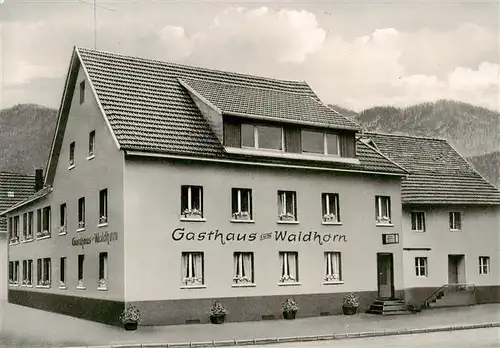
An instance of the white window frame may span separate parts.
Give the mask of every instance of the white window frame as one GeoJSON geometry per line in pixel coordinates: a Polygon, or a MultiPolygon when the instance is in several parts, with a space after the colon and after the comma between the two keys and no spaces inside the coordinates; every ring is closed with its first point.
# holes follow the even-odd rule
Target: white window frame
{"type": "Polygon", "coordinates": [[[246,125],[254,127],[253,128],[253,132],[254,146],[252,147],[248,146],[244,146],[242,142],[241,146],[242,148],[258,150],[264,151],[279,152],[285,152],[285,133],[283,127],[281,126],[266,124],[258,124],[246,123],[242,123],[242,125],[246,125]],[[263,148],[259,147],[259,134],[258,127],[261,127],[259,126],[266,127],[275,128],[279,128],[281,133],[281,149],[263,148]]]}
{"type": "Polygon", "coordinates": [[[106,252],[102,252],[97,256],[99,257],[98,264],[99,269],[98,270],[98,277],[99,275],[98,283],[98,287],[97,289],[102,291],[108,289],[108,253],[106,252]],[[102,263],[103,274],[101,276],[101,261],[102,263]]]}
{"type": "Polygon", "coordinates": [[[245,221],[249,222],[253,221],[253,211],[252,202],[253,204],[252,195],[252,189],[242,188],[231,188],[231,221],[234,222],[245,222],[245,221]],[[247,201],[248,211],[242,211],[242,202],[245,198],[247,201]],[[237,204],[236,211],[234,211],[233,202],[234,194],[238,195],[237,196],[237,204]]]}
{"type": "Polygon", "coordinates": [[[342,278],[342,269],[341,252],[337,251],[328,251],[324,253],[325,263],[325,273],[324,284],[330,284],[343,283],[342,278]]]}
{"type": "Polygon", "coordinates": [[[182,252],[181,257],[181,288],[189,288],[204,287],[204,252],[182,252]],[[195,264],[197,258],[198,260],[199,264],[195,264]]]}
{"type": "Polygon", "coordinates": [[[417,277],[428,277],[428,258],[426,257],[415,257],[415,273],[417,277]],[[423,269],[423,273],[422,275],[422,271],[423,269]]]}
{"type": "Polygon", "coordinates": [[[67,290],[67,267],[68,261],[67,257],[60,257],[60,267],[59,272],[60,270],[59,277],[59,289],[65,290],[66,288],[67,290]],[[62,279],[61,274],[65,275],[64,276],[64,280],[62,279]],[[61,261],[64,259],[64,262],[61,261]]]}
{"type": "Polygon", "coordinates": [[[28,260],[23,260],[22,273],[22,285],[30,287],[33,286],[33,260],[31,259],[26,259],[28,260]]]}
{"type": "Polygon", "coordinates": [[[254,252],[234,252],[233,256],[234,266],[234,270],[233,285],[240,286],[250,286],[255,285],[254,276],[254,252]]]}
{"type": "Polygon", "coordinates": [[[80,290],[85,290],[85,282],[84,284],[85,278],[85,254],[78,254],[77,257],[77,284],[76,288],[80,290]],[[80,267],[80,260],[82,260],[81,265],[81,270],[80,267]],[[80,269],[81,271],[81,277],[80,274],[80,269]]]}
{"type": "Polygon", "coordinates": [[[322,217],[322,224],[340,224],[340,214],[339,197],[338,193],[327,192],[323,192],[321,195],[322,214],[324,210],[325,212],[322,217]],[[335,212],[330,212],[330,203],[333,198],[334,204],[335,212]],[[325,197],[325,199],[322,198],[325,197]]]}
{"type": "Polygon", "coordinates": [[[451,211],[450,213],[449,211],[450,226],[450,231],[456,232],[461,231],[461,228],[456,228],[457,226],[457,221],[460,221],[460,225],[461,227],[462,217],[462,213],[459,211],[451,211]],[[458,215],[458,220],[457,218],[458,215]]]}
{"type": "Polygon", "coordinates": [[[95,157],[95,143],[96,133],[94,129],[93,131],[89,132],[89,143],[87,160],[89,160],[95,157]]]}
{"type": "Polygon", "coordinates": [[[305,129],[301,128],[303,129],[300,129],[301,135],[300,143],[301,149],[301,153],[307,155],[323,155],[340,157],[340,144],[339,135],[335,133],[328,133],[324,131],[311,130],[305,129]],[[321,153],[307,152],[303,150],[303,132],[318,133],[322,134],[323,142],[323,152],[321,153]],[[336,144],[337,152],[336,154],[332,154],[328,153],[328,146],[327,135],[335,135],[336,137],[336,144]]]}
{"type": "Polygon", "coordinates": [[[34,221],[35,219],[33,211],[31,211],[27,213],[27,229],[26,240],[29,241],[33,240],[34,230],[34,221]]]}
{"type": "Polygon", "coordinates": [[[76,163],[75,157],[76,149],[76,142],[74,141],[69,144],[69,169],[71,169],[75,167],[76,163]]]}
{"type": "Polygon", "coordinates": [[[490,257],[488,256],[479,256],[479,274],[482,275],[486,275],[490,274],[490,257]]]}
{"type": "Polygon", "coordinates": [[[85,230],[86,226],[86,201],[85,197],[80,197],[77,201],[77,221],[78,219],[77,226],[77,232],[85,230]],[[80,202],[84,202],[81,206],[80,202]],[[80,216],[81,214],[81,218],[80,220],[80,216]]]}
{"type": "Polygon", "coordinates": [[[292,251],[285,251],[279,252],[280,268],[280,276],[278,282],[279,285],[299,284],[299,271],[298,252],[292,251]]]}
{"type": "Polygon", "coordinates": [[[411,211],[410,216],[411,231],[414,232],[426,232],[426,219],[425,212],[421,211],[411,211]],[[413,224],[414,220],[415,218],[415,230],[413,224]]]}
{"type": "Polygon", "coordinates": [[[181,190],[181,194],[182,196],[183,192],[182,188],[187,187],[187,195],[186,199],[187,203],[187,208],[182,207],[182,203],[183,199],[181,198],[181,220],[193,220],[204,221],[204,216],[203,212],[204,208],[203,199],[204,198],[203,191],[203,186],[199,185],[182,185],[181,190]],[[200,209],[193,208],[193,193],[193,189],[198,189],[198,194],[200,205],[200,209]]]}
{"type": "Polygon", "coordinates": [[[376,198],[376,223],[379,225],[392,225],[391,208],[391,201],[390,196],[385,196],[377,195],[376,198]],[[386,210],[387,216],[383,214],[385,209],[386,210]]]}
{"type": "Polygon", "coordinates": [[[297,223],[297,195],[296,191],[280,190],[278,192],[278,222],[283,223],[297,223]],[[287,202],[288,198],[292,200],[292,212],[287,211],[287,202]],[[287,197],[290,196],[292,197],[287,197]]]}
{"type": "Polygon", "coordinates": [[[106,226],[108,222],[109,217],[108,214],[108,189],[106,188],[99,191],[99,203],[98,201],[99,207],[98,206],[99,212],[99,217],[98,226],[101,227],[106,226]],[[103,211],[101,211],[101,205],[103,205],[103,211]]]}
{"type": "Polygon", "coordinates": [[[51,259],[49,258],[41,258],[37,259],[37,287],[41,287],[48,288],[51,286],[51,274],[52,268],[51,259]],[[41,264],[41,274],[38,274],[38,264],[41,264]],[[48,270],[46,273],[46,266],[48,262],[48,270]]]}

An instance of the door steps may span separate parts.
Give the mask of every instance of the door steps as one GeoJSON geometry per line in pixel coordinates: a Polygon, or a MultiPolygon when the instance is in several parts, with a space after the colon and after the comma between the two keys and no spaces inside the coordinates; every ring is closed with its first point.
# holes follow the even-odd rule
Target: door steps
{"type": "Polygon", "coordinates": [[[405,300],[401,299],[390,299],[392,300],[376,299],[367,311],[366,313],[372,314],[383,315],[385,316],[390,315],[401,315],[412,314],[416,312],[412,306],[406,305],[405,300]]]}

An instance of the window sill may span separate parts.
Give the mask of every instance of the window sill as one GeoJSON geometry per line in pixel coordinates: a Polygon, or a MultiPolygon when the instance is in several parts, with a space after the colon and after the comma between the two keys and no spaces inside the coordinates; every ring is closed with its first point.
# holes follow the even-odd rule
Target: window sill
{"type": "Polygon", "coordinates": [[[62,236],[67,234],[67,229],[66,229],[62,231],[58,231],[60,232],[58,233],[61,237],[62,236]]]}
{"type": "Polygon", "coordinates": [[[29,243],[34,241],[34,239],[32,238],[28,239],[25,239],[20,242],[22,243],[29,243]]]}
{"type": "Polygon", "coordinates": [[[412,230],[412,232],[417,233],[424,233],[427,231],[423,230],[412,230]]]}
{"type": "Polygon", "coordinates": [[[394,227],[394,224],[390,223],[376,223],[376,226],[379,227],[394,227]]]}
{"type": "Polygon", "coordinates": [[[50,287],[50,285],[36,285],[36,289],[37,288],[49,289],[50,287]]]}
{"type": "Polygon", "coordinates": [[[184,289],[205,289],[206,287],[206,285],[184,285],[186,286],[182,286],[179,288],[184,289]]]}
{"type": "Polygon", "coordinates": [[[252,287],[256,287],[256,284],[254,283],[248,283],[246,284],[232,284],[231,287],[236,288],[241,288],[252,287]]]}
{"type": "Polygon", "coordinates": [[[230,222],[233,223],[255,223],[255,221],[253,220],[243,220],[231,219],[230,222]]]}
{"type": "Polygon", "coordinates": [[[450,229],[450,232],[461,232],[461,230],[459,229],[450,229]]]}
{"type": "Polygon", "coordinates": [[[86,287],[82,286],[77,286],[76,289],[81,290],[86,290],[86,287]]]}
{"type": "Polygon", "coordinates": [[[344,284],[344,281],[325,281],[324,280],[323,285],[339,285],[344,284]]]}
{"type": "Polygon", "coordinates": [[[67,290],[67,286],[59,286],[59,289],[62,290],[67,290]]]}
{"type": "Polygon", "coordinates": [[[415,277],[420,278],[427,278],[427,275],[418,275],[415,277]]]}
{"type": "Polygon", "coordinates": [[[9,245],[15,245],[20,244],[20,242],[9,242],[9,245]]]}
{"type": "Polygon", "coordinates": [[[327,222],[323,221],[322,224],[323,225],[342,225],[342,222],[327,222]]]}
{"type": "Polygon", "coordinates": [[[27,285],[29,284],[23,284],[20,286],[28,288],[33,288],[33,285],[31,284],[27,285]]]}
{"type": "Polygon", "coordinates": [[[51,235],[45,235],[47,236],[37,237],[36,240],[41,240],[51,238],[51,235]]]}
{"type": "Polygon", "coordinates": [[[99,228],[108,226],[108,225],[107,221],[106,223],[101,223],[96,226],[99,228]]]}
{"type": "Polygon", "coordinates": [[[299,224],[299,221],[289,221],[277,220],[276,222],[279,224],[299,224]]]}
{"type": "Polygon", "coordinates": [[[180,217],[180,221],[189,222],[204,222],[207,220],[204,218],[192,218],[180,217]]]}
{"type": "Polygon", "coordinates": [[[83,228],[79,228],[75,231],[77,232],[80,232],[85,231],[86,228],[84,227],[83,228]]]}
{"type": "Polygon", "coordinates": [[[75,168],[75,164],[73,164],[69,166],[68,169],[69,170],[71,170],[75,168]]]}
{"type": "Polygon", "coordinates": [[[299,286],[302,284],[299,282],[292,282],[284,283],[280,282],[279,281],[278,286],[299,286]]]}
{"type": "Polygon", "coordinates": [[[98,287],[97,290],[100,291],[106,291],[109,289],[106,287],[98,287]]]}
{"type": "Polygon", "coordinates": [[[87,157],[86,156],[86,160],[91,160],[95,158],[95,154],[92,154],[87,157]]]}
{"type": "Polygon", "coordinates": [[[10,287],[18,287],[21,285],[17,284],[9,284],[10,287]]]}

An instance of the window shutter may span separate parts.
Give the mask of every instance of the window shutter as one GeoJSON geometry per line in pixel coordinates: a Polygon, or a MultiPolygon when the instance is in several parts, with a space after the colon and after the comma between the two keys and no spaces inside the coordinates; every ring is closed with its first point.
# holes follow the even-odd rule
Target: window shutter
{"type": "Polygon", "coordinates": [[[223,129],[224,145],[224,146],[240,148],[241,146],[241,124],[234,121],[224,121],[223,129]]]}
{"type": "Polygon", "coordinates": [[[285,150],[286,152],[297,153],[301,153],[301,131],[299,127],[294,127],[288,126],[284,128],[285,134],[285,150]]]}
{"type": "Polygon", "coordinates": [[[355,138],[353,134],[349,133],[344,133],[346,134],[339,134],[340,151],[341,157],[347,157],[354,158],[355,156],[355,138]]]}

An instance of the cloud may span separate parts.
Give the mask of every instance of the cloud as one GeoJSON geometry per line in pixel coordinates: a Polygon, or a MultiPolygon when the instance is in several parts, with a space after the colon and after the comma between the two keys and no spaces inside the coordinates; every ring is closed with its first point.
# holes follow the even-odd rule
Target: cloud
{"type": "Polygon", "coordinates": [[[499,65],[488,62],[482,62],[477,69],[473,69],[461,67],[457,67],[448,77],[448,81],[452,89],[463,90],[467,90],[488,89],[492,87],[498,90],[500,77],[499,72],[499,65]]]}

